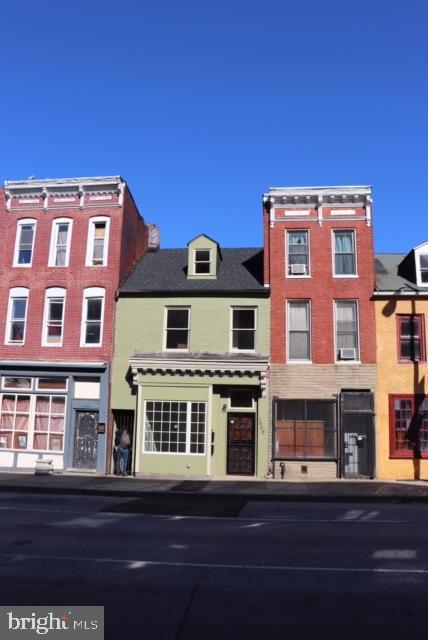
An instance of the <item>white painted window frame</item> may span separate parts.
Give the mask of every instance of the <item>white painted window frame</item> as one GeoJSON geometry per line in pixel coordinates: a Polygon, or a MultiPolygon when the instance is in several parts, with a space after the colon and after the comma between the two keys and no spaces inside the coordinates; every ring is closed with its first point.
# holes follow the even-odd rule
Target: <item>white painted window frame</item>
{"type": "Polygon", "coordinates": [[[207,455],[207,437],[209,420],[208,413],[208,406],[206,401],[200,400],[155,400],[149,399],[144,401],[143,424],[142,453],[146,455],[180,456],[203,457],[207,455]],[[147,402],[158,402],[163,403],[182,402],[186,403],[186,452],[167,452],[146,450],[145,446],[146,444],[147,402]],[[205,428],[204,449],[203,453],[190,453],[191,435],[191,407],[192,403],[199,403],[205,405],[205,428]]]}
{"type": "MultiPolygon", "coordinates": [[[[212,275],[213,269],[213,262],[212,249],[210,248],[194,248],[193,251],[193,275],[196,275],[202,277],[212,275]],[[209,271],[204,273],[200,273],[196,271],[196,263],[197,265],[196,255],[198,251],[205,251],[209,253],[209,271]]],[[[208,261],[203,261],[204,264],[208,261]]]]}
{"type": "Polygon", "coordinates": [[[163,351],[172,352],[190,352],[191,328],[191,307],[184,305],[169,305],[164,308],[164,315],[163,338],[162,345],[163,351]],[[186,310],[188,313],[188,328],[187,326],[188,335],[187,348],[183,349],[175,348],[167,348],[168,314],[169,310],[175,311],[182,310],[186,310]]]}
{"type": "Polygon", "coordinates": [[[335,364],[344,365],[348,365],[361,364],[361,359],[360,352],[361,354],[360,333],[360,320],[359,303],[358,299],[353,298],[347,299],[340,298],[333,301],[333,322],[334,344],[334,360],[335,364]],[[337,303],[341,303],[343,302],[351,302],[355,303],[356,313],[357,342],[357,358],[354,360],[342,360],[338,359],[337,354],[338,349],[337,348],[337,303]]]}
{"type": "Polygon", "coordinates": [[[356,229],[352,228],[336,228],[331,231],[331,237],[332,259],[332,273],[334,278],[343,279],[353,279],[358,278],[358,266],[357,243],[357,238],[356,229]],[[336,274],[335,269],[335,257],[336,253],[335,248],[335,234],[338,233],[346,233],[344,232],[352,233],[353,237],[353,242],[355,265],[355,274],[336,274]]]}
{"type": "Polygon", "coordinates": [[[290,299],[286,301],[286,362],[289,364],[312,364],[312,318],[311,299],[290,299]],[[289,317],[290,303],[303,303],[303,302],[307,304],[308,308],[309,341],[309,359],[291,359],[289,355],[290,333],[290,324],[289,317]]]}
{"type": "Polygon", "coordinates": [[[235,306],[230,306],[230,321],[229,352],[238,353],[257,353],[258,337],[258,307],[250,305],[249,306],[243,305],[239,305],[235,306]],[[233,347],[233,333],[234,329],[233,322],[233,312],[241,310],[250,310],[254,311],[254,349],[239,349],[233,347]]]}
{"type": "Polygon", "coordinates": [[[52,287],[47,289],[46,288],[43,323],[42,342],[41,341],[42,346],[52,348],[63,346],[64,333],[66,298],[66,288],[52,287]],[[63,310],[61,330],[61,341],[57,343],[48,343],[48,315],[50,302],[53,298],[57,300],[62,299],[63,303],[63,310]]]}
{"type": "Polygon", "coordinates": [[[83,290],[82,314],[80,346],[86,348],[98,348],[102,346],[103,340],[104,319],[105,309],[105,289],[101,287],[89,287],[83,290]],[[86,337],[86,329],[88,305],[88,300],[93,298],[101,298],[102,302],[101,311],[100,341],[97,343],[86,343],[85,339],[86,337]]]}
{"type": "Polygon", "coordinates": [[[310,239],[310,229],[285,229],[285,272],[286,278],[295,279],[311,279],[311,262],[310,239]],[[288,238],[290,233],[301,233],[304,232],[307,234],[307,241],[308,263],[307,267],[308,273],[304,275],[293,274],[289,273],[289,268],[288,259],[289,255],[288,242],[288,238]]]}
{"type": "Polygon", "coordinates": [[[4,344],[11,346],[22,346],[25,344],[27,324],[29,297],[29,289],[25,287],[13,287],[9,292],[8,306],[6,323],[5,340],[4,344]],[[10,340],[10,336],[12,325],[12,317],[13,301],[16,299],[23,299],[26,298],[26,303],[24,323],[24,333],[22,342],[14,341],[10,340]]]}
{"type": "Polygon", "coordinates": [[[85,266],[94,267],[106,267],[108,264],[109,236],[110,226],[110,216],[97,216],[89,219],[88,226],[88,234],[86,255],[85,266]],[[103,259],[103,263],[95,265],[93,263],[93,254],[95,234],[95,224],[102,222],[106,223],[105,230],[104,244],[103,259]]]}
{"type": "Polygon", "coordinates": [[[71,218],[57,218],[52,221],[51,238],[49,257],[48,264],[49,267],[63,268],[69,266],[69,260],[70,252],[73,221],[71,218]],[[68,224],[67,243],[66,248],[65,265],[55,265],[56,259],[57,249],[59,232],[59,228],[61,224],[68,224]]]}
{"type": "Polygon", "coordinates": [[[13,267],[22,268],[31,268],[33,260],[34,254],[35,243],[37,227],[37,220],[34,218],[25,218],[17,220],[17,226],[15,242],[14,254],[13,263],[13,267]],[[31,258],[30,263],[26,264],[18,264],[20,240],[23,225],[30,225],[30,224],[34,225],[33,239],[32,243],[31,254],[31,258]]]}

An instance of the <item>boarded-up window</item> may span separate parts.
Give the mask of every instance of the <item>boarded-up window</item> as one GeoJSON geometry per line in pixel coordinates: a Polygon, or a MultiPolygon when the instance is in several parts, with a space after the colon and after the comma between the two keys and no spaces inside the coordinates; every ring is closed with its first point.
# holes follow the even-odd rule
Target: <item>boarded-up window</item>
{"type": "Polygon", "coordinates": [[[275,429],[276,437],[275,458],[336,458],[336,438],[335,411],[336,403],[332,401],[304,400],[278,400],[276,407],[276,422],[275,429]]]}

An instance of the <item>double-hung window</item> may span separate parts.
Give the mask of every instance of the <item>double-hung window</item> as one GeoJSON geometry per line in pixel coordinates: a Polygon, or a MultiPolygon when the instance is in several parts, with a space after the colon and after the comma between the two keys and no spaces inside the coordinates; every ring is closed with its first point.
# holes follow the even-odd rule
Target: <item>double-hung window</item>
{"type": "Polygon", "coordinates": [[[309,275],[309,244],[308,240],[309,236],[307,229],[302,231],[287,231],[287,276],[298,277],[309,275]]]}
{"type": "Polygon", "coordinates": [[[189,346],[190,318],[190,309],[188,308],[168,307],[170,308],[166,308],[165,331],[164,348],[168,350],[188,350],[189,346]]]}
{"type": "Polygon", "coordinates": [[[42,346],[62,346],[63,340],[64,313],[65,303],[65,298],[66,290],[62,288],[49,288],[46,292],[44,319],[44,328],[42,342],[42,346]]]}
{"type": "Polygon", "coordinates": [[[334,276],[355,276],[357,272],[356,267],[355,234],[353,230],[333,230],[334,256],[334,276]]]}
{"type": "Polygon", "coordinates": [[[49,259],[49,266],[63,267],[67,267],[69,263],[70,247],[72,227],[72,219],[58,219],[53,221],[50,252],[49,259]]]}
{"type": "Polygon", "coordinates": [[[15,345],[22,345],[25,341],[25,335],[27,314],[29,289],[22,287],[15,287],[10,290],[6,328],[5,344],[15,345]]]}
{"type": "Polygon", "coordinates": [[[105,291],[103,288],[93,287],[84,290],[81,335],[81,346],[90,347],[100,346],[102,343],[103,327],[104,305],[105,291]]]}
{"type": "Polygon", "coordinates": [[[196,249],[194,253],[194,274],[210,274],[211,270],[211,254],[210,250],[196,249]]]}
{"type": "Polygon", "coordinates": [[[232,308],[232,351],[254,351],[256,347],[256,308],[232,308]]]}
{"type": "Polygon", "coordinates": [[[206,403],[202,402],[146,401],[145,406],[144,435],[144,453],[189,454],[204,454],[206,437],[206,403]]]}
{"type": "Polygon", "coordinates": [[[311,357],[310,313],[310,302],[307,300],[288,301],[288,320],[287,361],[310,361],[311,357]]]}
{"type": "Polygon", "coordinates": [[[425,358],[423,327],[423,319],[421,315],[398,315],[397,320],[399,348],[399,361],[403,362],[414,361],[423,361],[425,358]]]}
{"type": "Polygon", "coordinates": [[[358,322],[358,306],[355,300],[335,301],[335,331],[336,361],[357,361],[359,357],[358,322]]]}
{"type": "Polygon", "coordinates": [[[420,280],[423,285],[427,285],[428,283],[428,254],[419,254],[419,268],[420,280]]]}
{"type": "Polygon", "coordinates": [[[33,257],[34,243],[36,227],[36,221],[33,219],[23,219],[18,221],[13,265],[16,267],[31,267],[33,257]]]}
{"type": "Polygon", "coordinates": [[[109,230],[110,219],[107,217],[97,217],[90,219],[89,224],[87,248],[86,261],[86,266],[106,266],[108,254],[109,230]]]}

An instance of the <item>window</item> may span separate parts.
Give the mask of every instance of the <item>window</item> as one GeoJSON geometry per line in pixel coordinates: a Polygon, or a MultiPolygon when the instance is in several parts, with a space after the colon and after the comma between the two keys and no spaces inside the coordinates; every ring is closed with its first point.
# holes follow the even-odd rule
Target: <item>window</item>
{"type": "Polygon", "coordinates": [[[206,426],[206,402],[191,402],[145,401],[144,453],[205,454],[206,426]]]}
{"type": "Polygon", "coordinates": [[[244,408],[253,409],[253,390],[251,389],[236,388],[230,390],[230,408],[244,408]]]}
{"type": "Polygon", "coordinates": [[[165,348],[175,350],[187,350],[189,347],[189,331],[190,309],[186,308],[167,308],[166,311],[165,348]]]}
{"type": "Polygon", "coordinates": [[[42,342],[42,346],[62,346],[63,338],[64,309],[65,303],[65,289],[59,288],[49,288],[46,292],[44,319],[44,328],[42,342]]]}
{"type": "Polygon", "coordinates": [[[399,345],[399,361],[421,361],[425,360],[423,333],[423,320],[421,315],[411,315],[407,316],[397,316],[398,335],[399,345]]]}
{"type": "Polygon", "coordinates": [[[336,350],[336,361],[355,361],[359,359],[358,332],[358,310],[356,301],[335,301],[335,328],[336,350]]]}
{"type": "Polygon", "coordinates": [[[391,457],[395,457],[406,458],[413,457],[415,444],[421,453],[422,457],[428,457],[428,398],[423,396],[419,398],[405,395],[406,396],[390,396],[390,453],[391,457]]]}
{"type": "Polygon", "coordinates": [[[10,290],[6,331],[5,344],[15,344],[20,345],[24,344],[28,301],[28,297],[29,289],[21,287],[17,287],[10,290]]]}
{"type": "Polygon", "coordinates": [[[52,395],[30,395],[5,393],[1,396],[0,409],[0,448],[7,449],[53,451],[62,452],[64,447],[64,438],[66,403],[66,396],[52,395]]]}
{"type": "Polygon", "coordinates": [[[333,231],[334,249],[334,276],[345,276],[356,275],[355,235],[353,230],[349,231],[333,231]]]}
{"type": "Polygon", "coordinates": [[[428,283],[428,254],[420,254],[419,257],[420,275],[420,279],[421,283],[425,284],[428,283]]]}
{"type": "Polygon", "coordinates": [[[256,309],[252,308],[232,308],[232,350],[239,351],[254,351],[256,343],[256,309]]]}
{"type": "Polygon", "coordinates": [[[110,219],[105,217],[98,217],[96,218],[92,218],[89,222],[88,242],[87,247],[86,266],[106,266],[107,264],[109,228],[110,219]]]}
{"type": "Polygon", "coordinates": [[[310,317],[310,305],[309,301],[300,300],[298,301],[292,301],[288,302],[288,348],[287,361],[310,361],[311,357],[310,317]]]}
{"type": "Polygon", "coordinates": [[[92,287],[84,290],[83,307],[81,338],[81,346],[93,347],[102,345],[103,324],[104,306],[104,300],[105,292],[103,288],[92,287]]]}
{"type": "Polygon", "coordinates": [[[36,221],[32,219],[23,219],[18,222],[13,266],[30,267],[32,262],[36,225],[36,221]]]}
{"type": "Polygon", "coordinates": [[[53,222],[49,260],[49,266],[55,266],[64,267],[68,266],[70,250],[72,225],[72,220],[68,219],[58,219],[53,222]]]}
{"type": "Polygon", "coordinates": [[[204,250],[196,249],[194,256],[194,274],[209,274],[211,271],[211,259],[210,250],[204,250]]]}
{"type": "Polygon", "coordinates": [[[308,235],[308,231],[287,231],[287,276],[298,277],[309,275],[309,256],[308,235]]]}
{"type": "Polygon", "coordinates": [[[336,455],[336,444],[337,438],[335,421],[336,407],[335,401],[327,400],[280,400],[276,403],[275,440],[275,459],[298,459],[321,458],[334,459],[336,455]]]}

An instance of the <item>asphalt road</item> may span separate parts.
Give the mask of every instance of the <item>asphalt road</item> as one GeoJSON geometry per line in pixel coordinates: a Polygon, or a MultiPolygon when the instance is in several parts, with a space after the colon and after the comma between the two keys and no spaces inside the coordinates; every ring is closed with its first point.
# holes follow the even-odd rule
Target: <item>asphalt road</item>
{"type": "Polygon", "coordinates": [[[360,504],[261,502],[226,505],[223,517],[144,514],[141,502],[124,498],[23,495],[3,492],[0,497],[0,606],[27,605],[70,606],[95,604],[105,606],[106,638],[177,640],[264,638],[296,639],[317,637],[366,640],[375,637],[408,638],[410,634],[423,637],[428,619],[428,504],[360,504]]]}

